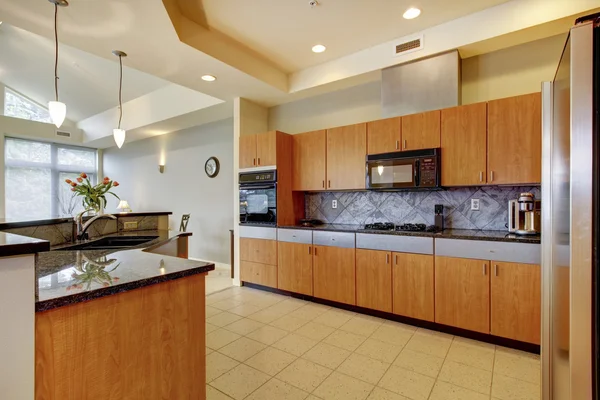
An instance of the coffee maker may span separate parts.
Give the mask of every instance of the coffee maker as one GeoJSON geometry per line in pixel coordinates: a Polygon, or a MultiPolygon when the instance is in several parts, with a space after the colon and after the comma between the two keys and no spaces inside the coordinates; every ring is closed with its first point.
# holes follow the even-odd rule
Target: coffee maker
{"type": "Polygon", "coordinates": [[[540,230],[541,203],[539,200],[535,200],[535,196],[531,193],[525,192],[520,194],[519,198],[516,200],[509,200],[508,204],[509,210],[509,220],[508,224],[509,232],[519,235],[535,235],[540,234],[541,228],[540,230]]]}

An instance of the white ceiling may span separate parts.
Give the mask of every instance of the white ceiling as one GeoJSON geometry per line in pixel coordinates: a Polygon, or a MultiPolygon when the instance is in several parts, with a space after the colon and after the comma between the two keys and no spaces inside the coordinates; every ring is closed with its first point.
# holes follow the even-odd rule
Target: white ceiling
{"type": "Polygon", "coordinates": [[[319,6],[311,7],[308,0],[184,0],[203,3],[204,14],[209,26],[229,36],[268,58],[286,72],[293,72],[347,55],[363,49],[443,23],[508,1],[504,0],[325,0],[319,0],[319,6]],[[421,17],[411,20],[404,20],[402,15],[410,6],[418,6],[422,11],[421,17]],[[323,54],[314,54],[311,49],[314,44],[323,44],[328,48],[323,54]]]}
{"type": "MultiPolygon", "coordinates": [[[[114,107],[118,104],[118,87],[119,71],[118,58],[105,59],[66,45],[60,45],[59,61],[59,99],[67,104],[67,119],[76,122],[114,107]]],[[[54,40],[40,36],[25,30],[3,23],[0,27],[0,82],[44,106],[54,98],[54,40]]],[[[124,66],[123,103],[169,85],[169,81],[127,67],[128,59],[124,57],[124,66]]]]}

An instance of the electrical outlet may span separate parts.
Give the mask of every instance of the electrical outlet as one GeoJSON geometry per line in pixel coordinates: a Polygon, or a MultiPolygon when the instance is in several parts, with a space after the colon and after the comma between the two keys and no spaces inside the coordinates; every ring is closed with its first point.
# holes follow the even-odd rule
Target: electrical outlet
{"type": "Polygon", "coordinates": [[[124,222],[124,230],[130,230],[137,229],[138,227],[138,222],[136,221],[133,221],[129,222],[124,222]]]}
{"type": "Polygon", "coordinates": [[[338,201],[336,200],[332,200],[332,207],[333,209],[337,209],[338,205],[338,201]]]}
{"type": "Polygon", "coordinates": [[[475,211],[479,211],[480,209],[480,200],[478,199],[471,199],[471,210],[475,211]]]}

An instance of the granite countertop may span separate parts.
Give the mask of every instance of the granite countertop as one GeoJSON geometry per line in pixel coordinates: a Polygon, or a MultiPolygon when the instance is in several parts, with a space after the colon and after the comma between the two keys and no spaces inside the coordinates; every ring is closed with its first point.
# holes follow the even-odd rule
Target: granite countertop
{"type": "MultiPolygon", "coordinates": [[[[162,230],[154,230],[150,231],[123,232],[106,236],[156,236],[156,239],[135,247],[122,250],[69,250],[68,247],[86,242],[80,242],[54,247],[52,251],[39,253],[36,262],[36,312],[43,311],[123,292],[166,281],[181,278],[214,270],[215,264],[150,253],[153,249],[181,236],[188,236],[192,234],[162,230]]],[[[87,242],[95,241],[101,237],[87,242]]]]}
{"type": "Polygon", "coordinates": [[[521,236],[513,234],[509,234],[508,231],[493,231],[479,230],[457,229],[446,229],[441,233],[423,232],[389,231],[366,230],[363,225],[324,224],[312,227],[298,226],[280,226],[279,229],[304,229],[316,231],[328,231],[390,235],[405,236],[415,236],[439,238],[496,241],[523,243],[530,243],[537,244],[541,243],[541,235],[525,236],[521,236]]]}
{"type": "MultiPolygon", "coordinates": [[[[0,230],[23,227],[47,225],[58,224],[73,221],[73,216],[57,216],[44,219],[18,220],[0,218],[0,230]]],[[[131,212],[125,213],[117,212],[111,214],[118,217],[154,216],[167,215],[172,215],[172,212],[163,211],[159,212],[151,212],[131,212]]],[[[85,215],[83,219],[86,220],[93,216],[85,215]]]]}
{"type": "Polygon", "coordinates": [[[50,248],[50,244],[48,241],[4,232],[0,232],[0,257],[16,256],[20,255],[31,254],[48,251],[50,248]]]}

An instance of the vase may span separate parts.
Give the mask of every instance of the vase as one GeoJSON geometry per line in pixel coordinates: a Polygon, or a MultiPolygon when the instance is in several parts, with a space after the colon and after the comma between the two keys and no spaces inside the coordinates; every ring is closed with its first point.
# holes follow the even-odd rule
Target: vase
{"type": "Polygon", "coordinates": [[[97,203],[91,208],[95,211],[96,215],[104,215],[105,202],[104,201],[102,198],[99,198],[97,203]]]}

